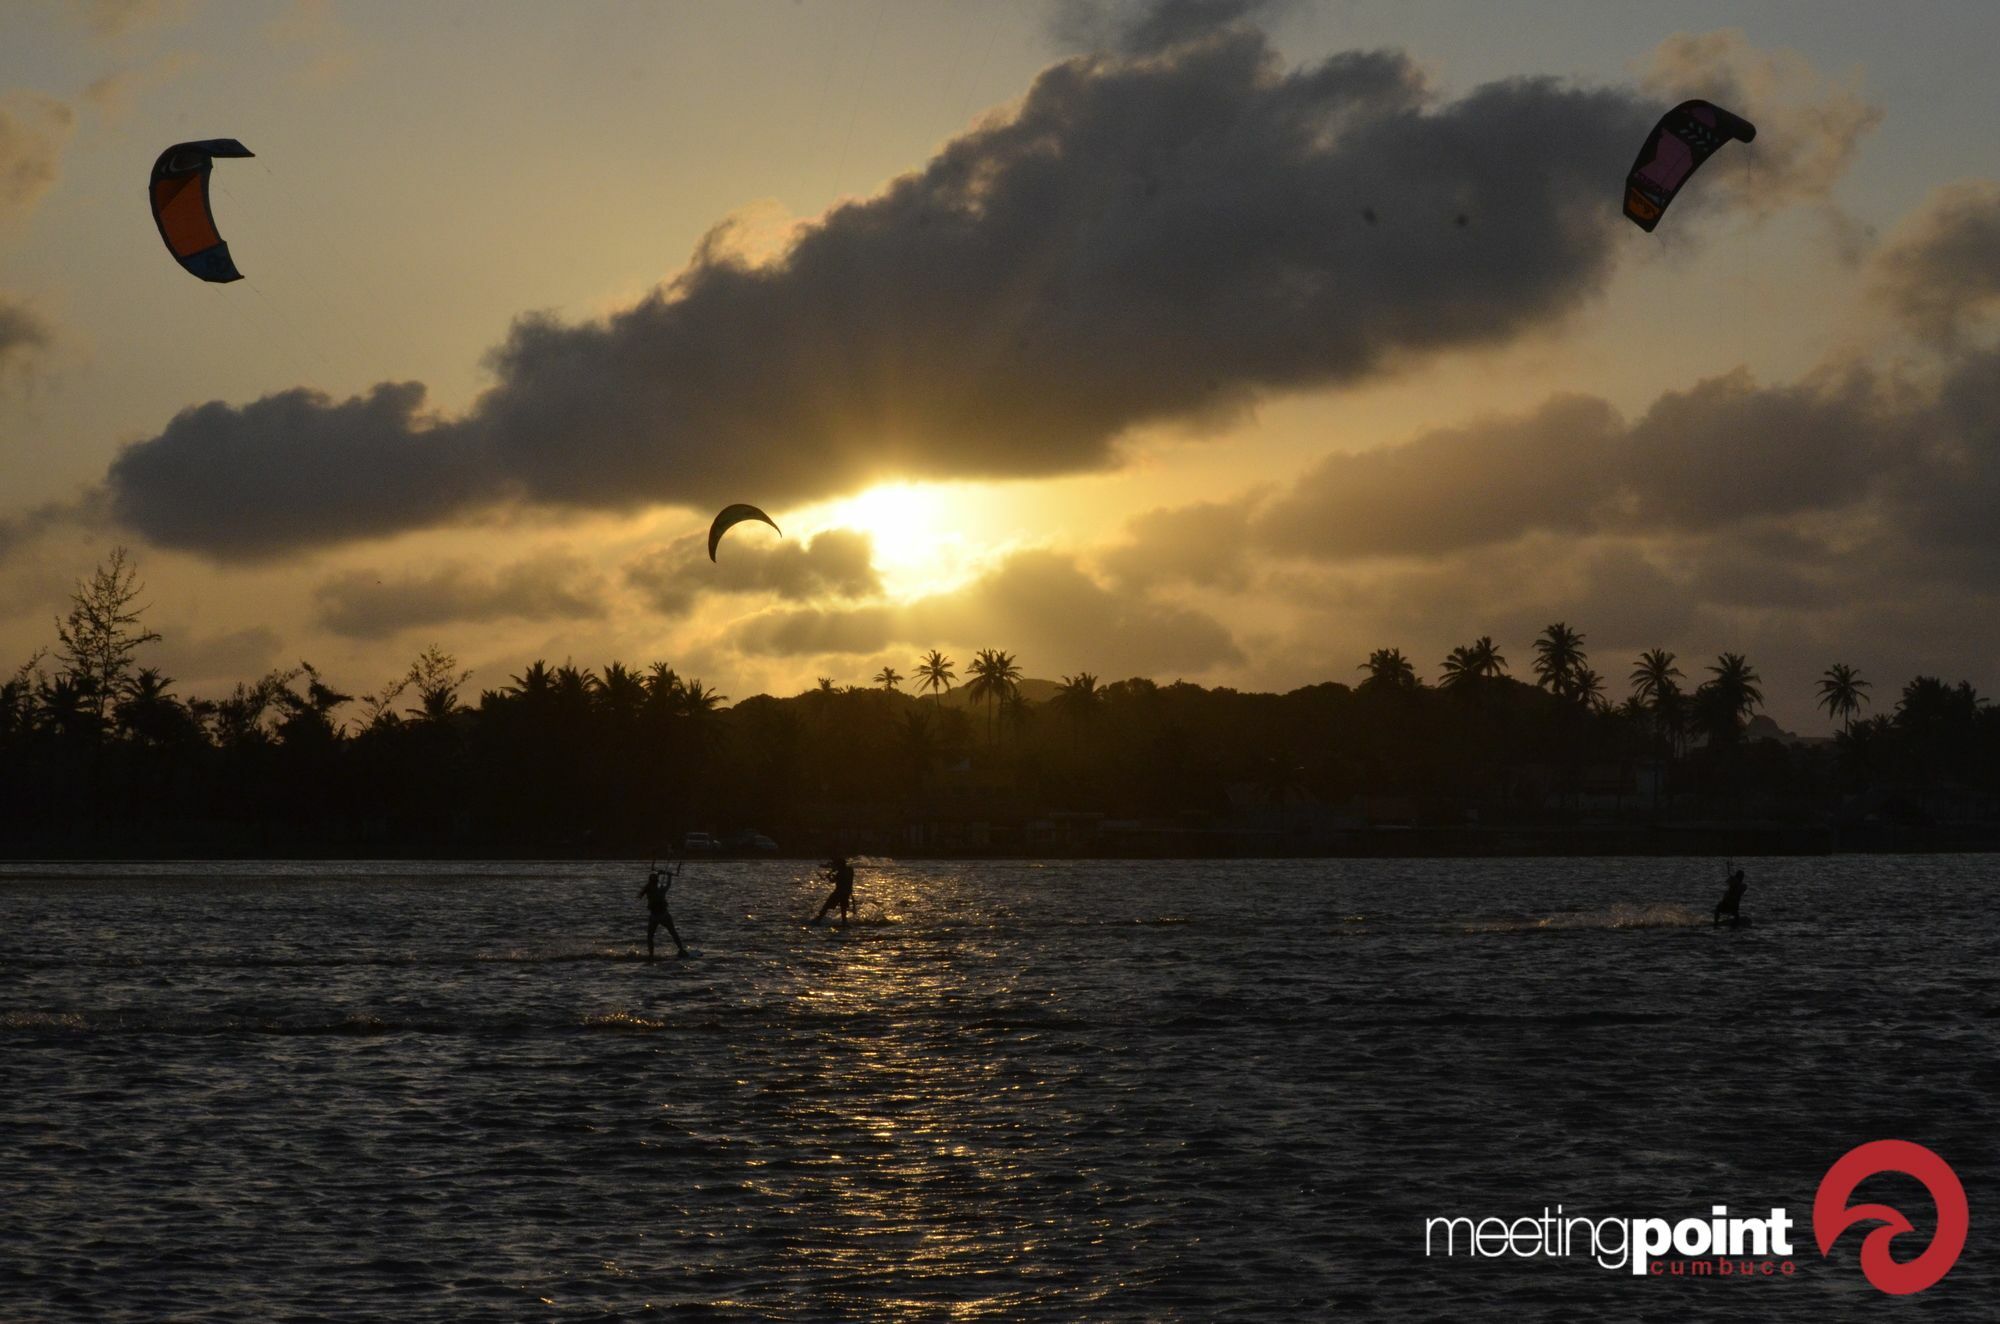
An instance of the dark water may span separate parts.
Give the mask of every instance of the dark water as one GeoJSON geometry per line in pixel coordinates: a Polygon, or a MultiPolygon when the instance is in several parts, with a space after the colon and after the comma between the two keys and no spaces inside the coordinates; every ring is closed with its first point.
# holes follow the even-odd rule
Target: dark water
{"type": "MultiPolygon", "coordinates": [[[[881,864],[860,870],[865,921],[842,933],[800,927],[821,892],[801,865],[693,865],[672,893],[695,959],[644,964],[640,869],[593,864],[0,866],[0,1320],[626,1318],[677,1311],[712,1319],[1275,1320],[1279,1319],[2000,1319],[1995,1090],[2000,1087],[2000,937],[1992,857],[1751,860],[1747,931],[1707,927],[1720,869],[1694,861],[881,864]],[[1747,1280],[1639,1278],[1573,1259],[1425,1259],[1425,1218],[1537,1215],[1554,1203],[1599,1218],[1790,1210],[1798,1223],[1795,1276],[1747,1280]],[[1972,1238],[1952,1274],[1920,1296],[1887,1298],[1858,1273],[1859,1228],[1823,1261],[1809,1232],[1813,1193],[1828,1164],[1859,1142],[1892,1137],[1920,1141],[1950,1160],[1971,1196],[1972,1238]]],[[[1921,1185],[1888,1175],[1862,1189],[1909,1212],[1919,1251],[1934,1219],[1921,1185]]]]}

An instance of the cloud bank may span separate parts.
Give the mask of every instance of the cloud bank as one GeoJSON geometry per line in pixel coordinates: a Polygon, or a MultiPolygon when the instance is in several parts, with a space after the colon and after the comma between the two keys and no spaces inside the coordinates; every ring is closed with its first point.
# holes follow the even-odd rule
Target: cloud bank
{"type": "Polygon", "coordinates": [[[2000,310],[2000,182],[1962,181],[1939,189],[1895,231],[1875,258],[1874,285],[1876,293],[1913,333],[1947,349],[1959,346],[1967,335],[2000,310]]]}
{"type": "Polygon", "coordinates": [[[1043,660],[1036,665],[1085,669],[1112,676],[1158,671],[1193,673],[1243,660],[1229,630],[1206,613],[1107,588],[1062,554],[1038,550],[1017,553],[969,587],[903,604],[778,609],[751,619],[736,631],[733,642],[741,653],[787,658],[879,652],[890,647],[995,647],[1043,660]]]}
{"type": "Polygon", "coordinates": [[[835,208],[774,261],[750,266],[716,233],[675,282],[609,319],[578,325],[524,317],[490,357],[496,382],[463,418],[432,417],[417,383],[386,383],[350,401],[294,390],[246,405],[200,404],[120,455],[106,479],[111,511],[150,540],[228,561],[264,557],[441,522],[498,502],[619,510],[657,503],[792,502],[855,490],[875,480],[1057,475],[1116,464],[1118,438],[1138,425],[1212,420],[1265,394],[1356,383],[1414,356],[1502,343],[1565,316],[1602,288],[1624,225],[1608,198],[1656,109],[1629,92],[1514,78],[1441,99],[1403,55],[1363,51],[1288,70],[1256,31],[1234,27],[1148,55],[1075,57],[1045,70],[1012,114],[968,132],[876,197],[835,208]]]}
{"type": "Polygon", "coordinates": [[[734,539],[724,555],[711,564],[707,556],[705,535],[688,536],[634,561],[625,571],[626,581],[638,589],[654,609],[666,615],[683,615],[703,593],[769,593],[790,601],[805,601],[823,597],[864,598],[880,594],[883,585],[872,561],[872,541],[866,533],[844,529],[825,530],[807,541],[787,540],[761,544],[745,536],[734,539]]]}
{"type": "Polygon", "coordinates": [[[336,634],[355,639],[383,639],[410,628],[516,620],[527,621],[602,619],[608,610],[602,577],[580,558],[558,554],[547,554],[504,566],[481,568],[450,561],[425,572],[386,579],[367,569],[348,572],[323,582],[314,593],[320,625],[336,634]]]}

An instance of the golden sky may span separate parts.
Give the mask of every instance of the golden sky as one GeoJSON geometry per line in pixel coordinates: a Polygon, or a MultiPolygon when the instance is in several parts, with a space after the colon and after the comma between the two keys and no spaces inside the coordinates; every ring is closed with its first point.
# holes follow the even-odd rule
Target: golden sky
{"type": "Polygon", "coordinates": [[[1616,691],[1640,648],[1672,648],[1692,674],[1721,649],[1748,652],[1780,720],[1817,731],[1811,682],[1832,661],[1857,664],[1884,699],[1917,670],[1994,686],[2000,374],[1987,319],[2000,295],[2000,191],[1990,164],[2000,96],[1984,67],[2000,23],[1983,14],[1840,4],[1767,7],[1429,4],[742,2],[686,4],[12,3],[0,47],[0,647],[9,668],[49,642],[69,585],[117,542],[134,548],[150,590],[153,662],[198,694],[307,658],[347,690],[373,689],[436,640],[495,687],[534,658],[669,663],[737,697],[910,670],[923,650],[1009,649],[1031,676],[1140,674],[1269,689],[1351,676],[1371,648],[1402,647],[1428,676],[1451,645],[1492,634],[1520,671],[1543,623],[1571,622],[1616,691]],[[169,142],[223,135],[258,153],[216,165],[213,206],[245,281],[201,284],[164,253],[143,202],[146,170],[169,142]],[[1619,218],[1623,171],[1653,118],[1687,96],[1709,96],[1760,125],[1709,163],[1652,236],[1619,218]],[[707,518],[732,500],[763,504],[785,531],[742,525],[708,563],[707,518]]]}

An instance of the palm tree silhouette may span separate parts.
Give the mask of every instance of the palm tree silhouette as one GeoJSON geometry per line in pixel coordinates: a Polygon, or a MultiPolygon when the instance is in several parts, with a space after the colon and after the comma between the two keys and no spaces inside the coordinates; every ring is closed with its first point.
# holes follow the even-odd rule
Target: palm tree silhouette
{"type": "Polygon", "coordinates": [[[1686,738],[1690,729],[1692,703],[1688,695],[1676,686],[1662,692],[1656,699],[1653,706],[1654,719],[1670,754],[1677,757],[1685,753],[1686,738]]]}
{"type": "Polygon", "coordinates": [[[882,685],[886,690],[895,691],[904,677],[889,666],[885,665],[883,669],[873,678],[875,682],[882,685]]]}
{"type": "Polygon", "coordinates": [[[122,688],[122,695],[113,711],[118,728],[144,744],[163,744],[187,729],[185,707],[171,695],[172,679],[153,667],[144,667],[126,680],[122,688]]]}
{"type": "Polygon", "coordinates": [[[916,674],[921,680],[921,687],[931,692],[936,702],[939,691],[949,692],[956,677],[955,664],[936,649],[932,649],[918,665],[916,674]]]}
{"type": "Polygon", "coordinates": [[[1075,677],[1065,676],[1060,684],[1053,701],[1071,715],[1073,745],[1079,741],[1082,727],[1096,712],[1102,702],[1103,692],[1094,673],[1079,672],[1075,677]]]}
{"type": "Polygon", "coordinates": [[[1654,648],[1640,655],[1630,676],[1634,696],[1647,706],[1656,709],[1662,696],[1669,691],[1675,689],[1683,674],[1675,664],[1675,655],[1663,649],[1654,648]]]}
{"type": "Polygon", "coordinates": [[[1010,685],[998,705],[998,715],[1000,730],[1012,733],[1018,744],[1032,717],[1032,706],[1018,687],[1010,685]]]}
{"type": "Polygon", "coordinates": [[[1367,661],[1358,668],[1370,672],[1361,689],[1415,689],[1418,684],[1414,666],[1399,648],[1373,650],[1367,661]]]}
{"type": "Polygon", "coordinates": [[[1443,664],[1443,675],[1440,681],[1440,689],[1454,689],[1468,687],[1481,681],[1504,676],[1507,663],[1490,636],[1482,636],[1473,643],[1454,648],[1443,664]]]}
{"type": "Polygon", "coordinates": [[[1740,653],[1722,653],[1714,665],[1707,667],[1712,677],[1701,686],[1696,695],[1697,720],[1707,729],[1712,740],[1724,743],[1734,740],[1748,718],[1763,701],[1758,674],[1740,653]]]}
{"type": "Polygon", "coordinates": [[[621,726],[629,722],[646,704],[649,690],[638,674],[615,660],[606,664],[604,671],[592,687],[598,709],[610,719],[613,724],[621,726]]]}
{"type": "Polygon", "coordinates": [[[727,695],[704,685],[702,681],[696,679],[684,683],[681,689],[681,703],[683,715],[699,720],[709,717],[728,699],[727,695]]]}
{"type": "Polygon", "coordinates": [[[655,661],[649,666],[645,679],[645,685],[650,699],[655,705],[664,704],[670,706],[677,704],[683,687],[683,683],[676,670],[665,662],[655,661]]]}
{"type": "Polygon", "coordinates": [[[1057,689],[1055,700],[1061,706],[1073,712],[1083,714],[1095,708],[1103,699],[1103,690],[1099,687],[1098,679],[1093,673],[1079,672],[1075,677],[1065,676],[1057,689]]]}
{"type": "Polygon", "coordinates": [[[1827,669],[1818,682],[1820,698],[1817,705],[1826,709],[1830,716],[1843,723],[1843,729],[1851,732],[1854,714],[1870,699],[1864,692],[1871,686],[1853,667],[1836,663],[1827,669]]]}
{"type": "Polygon", "coordinates": [[[1469,689],[1479,678],[1477,663],[1472,650],[1469,646],[1458,646],[1453,649],[1443,662],[1439,685],[1439,689],[1450,690],[1469,689]]]}
{"type": "Polygon", "coordinates": [[[512,697],[535,698],[544,697],[552,692],[555,684],[553,672],[545,660],[537,659],[521,674],[510,676],[510,685],[503,688],[503,693],[512,697]]]}
{"type": "Polygon", "coordinates": [[[1560,621],[1547,626],[1534,643],[1536,658],[1533,667],[1539,685],[1560,697],[1577,699],[1577,677],[1584,668],[1587,656],[1582,647],[1584,636],[1560,621]]]}
{"type": "Polygon", "coordinates": [[[993,739],[994,705],[1014,692],[1021,675],[1020,669],[1010,654],[995,649],[981,649],[977,654],[971,669],[973,678],[968,687],[968,692],[975,701],[984,701],[988,707],[989,725],[989,745],[993,739]]]}
{"type": "Polygon", "coordinates": [[[1586,667],[1579,667],[1571,674],[1571,696],[1585,707],[1595,712],[1608,711],[1603,678],[1595,671],[1586,667]]]}
{"type": "Polygon", "coordinates": [[[1678,684],[1684,675],[1675,664],[1675,654],[1659,647],[1642,653],[1636,660],[1630,679],[1633,701],[1648,714],[1665,753],[1672,754],[1677,751],[1686,716],[1685,697],[1678,684]]]}
{"type": "Polygon", "coordinates": [[[1496,645],[1490,636],[1482,636],[1470,646],[1471,660],[1477,675],[1484,680],[1498,678],[1506,675],[1507,659],[1498,653],[1496,645]]]}

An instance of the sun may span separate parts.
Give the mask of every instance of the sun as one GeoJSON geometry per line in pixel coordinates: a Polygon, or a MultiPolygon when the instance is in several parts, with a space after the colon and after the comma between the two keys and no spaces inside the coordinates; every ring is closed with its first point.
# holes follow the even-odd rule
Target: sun
{"type": "Polygon", "coordinates": [[[890,597],[906,598],[934,591],[963,578],[972,550],[966,543],[964,513],[956,509],[966,497],[945,487],[899,483],[883,484],[823,507],[816,523],[823,529],[848,528],[870,536],[874,564],[890,597]]]}

